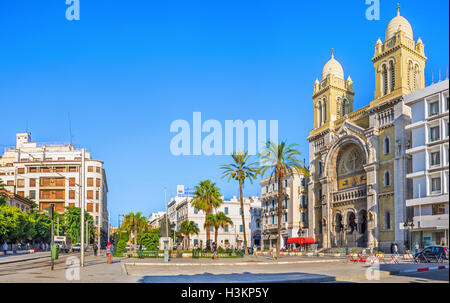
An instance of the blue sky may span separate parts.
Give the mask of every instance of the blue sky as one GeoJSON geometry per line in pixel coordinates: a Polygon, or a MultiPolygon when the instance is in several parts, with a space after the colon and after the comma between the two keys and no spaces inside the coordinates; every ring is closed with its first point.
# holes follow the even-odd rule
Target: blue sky
{"type": "MultiPolygon", "coordinates": [[[[320,77],[323,66],[329,60],[331,47],[335,49],[335,56],[354,83],[356,109],[368,104],[374,93],[373,47],[378,37],[383,40],[386,26],[396,13],[396,1],[381,0],[380,21],[369,21],[364,17],[367,6],[364,0],[340,1],[254,0],[126,0],[80,0],[80,21],[66,21],[65,16],[66,5],[64,0],[33,1],[1,0],[0,8],[0,106],[2,113],[0,132],[0,148],[15,145],[15,133],[25,131],[27,125],[33,139],[40,142],[69,142],[68,112],[70,112],[75,145],[86,147],[95,158],[105,161],[109,186],[109,208],[113,225],[117,223],[117,215],[132,211],[142,211],[146,214],[164,209],[164,186],[170,196],[175,194],[177,184],[196,185],[200,180],[209,178],[216,182],[226,197],[239,194],[237,186],[220,178],[219,165],[230,161],[228,156],[172,156],[168,145],[174,135],[169,132],[171,121],[182,119],[192,122],[192,112],[201,111],[203,120],[214,119],[223,122],[228,119],[279,120],[279,138],[298,144],[304,158],[308,158],[307,135],[313,124],[312,91],[314,80],[320,77]]],[[[428,3],[408,0],[401,3],[401,14],[412,23],[415,38],[422,37],[427,57],[426,82],[431,83],[432,72],[436,80],[440,69],[444,77],[448,67],[449,1],[435,1],[428,3]]],[[[258,183],[245,187],[246,195],[260,194],[258,183]]]]}

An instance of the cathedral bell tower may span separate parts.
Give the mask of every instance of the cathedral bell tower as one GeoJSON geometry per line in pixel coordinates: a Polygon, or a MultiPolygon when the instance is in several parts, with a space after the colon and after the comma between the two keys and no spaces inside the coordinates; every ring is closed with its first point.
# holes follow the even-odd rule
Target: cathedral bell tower
{"type": "Polygon", "coordinates": [[[342,66],[334,57],[334,51],[332,51],[331,59],[326,63],[323,69],[321,82],[317,78],[314,84],[313,100],[314,106],[314,129],[330,127],[331,123],[332,122],[340,118],[353,111],[353,99],[354,95],[353,88],[353,83],[349,75],[347,81],[344,80],[344,72],[342,66]]]}
{"type": "Polygon", "coordinates": [[[424,73],[426,57],[424,51],[424,45],[419,37],[416,43],[413,38],[413,33],[411,25],[405,18],[400,15],[399,6],[397,8],[397,16],[390,21],[385,32],[385,39],[384,44],[379,37],[375,45],[374,57],[372,59],[375,71],[375,87],[374,100],[370,103],[380,103],[395,96],[405,95],[425,87],[425,80],[424,73]]]}

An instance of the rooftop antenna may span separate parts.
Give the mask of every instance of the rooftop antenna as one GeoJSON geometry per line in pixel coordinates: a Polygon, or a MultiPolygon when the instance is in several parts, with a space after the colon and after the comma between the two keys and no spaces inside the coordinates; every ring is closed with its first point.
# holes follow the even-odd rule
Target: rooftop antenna
{"type": "Polygon", "coordinates": [[[446,79],[448,79],[448,66],[446,69],[446,79]]]}
{"type": "Polygon", "coordinates": [[[397,16],[400,16],[400,3],[397,3],[397,16]]]}
{"type": "Polygon", "coordinates": [[[68,112],[68,116],[69,128],[70,144],[73,145],[73,138],[71,124],[70,112],[68,112]]]}
{"type": "Polygon", "coordinates": [[[432,84],[434,84],[434,71],[432,74],[432,84]]]}
{"type": "Polygon", "coordinates": [[[441,71],[439,68],[439,78],[438,82],[442,81],[441,80],[441,71]]]}
{"type": "Polygon", "coordinates": [[[332,53],[331,57],[334,58],[334,48],[332,48],[331,51],[332,53]]]}

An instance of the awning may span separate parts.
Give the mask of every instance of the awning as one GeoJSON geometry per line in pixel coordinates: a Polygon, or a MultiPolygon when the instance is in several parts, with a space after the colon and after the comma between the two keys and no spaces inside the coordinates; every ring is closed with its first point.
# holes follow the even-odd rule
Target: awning
{"type": "Polygon", "coordinates": [[[298,237],[296,238],[290,238],[287,240],[287,244],[296,243],[301,245],[304,244],[311,244],[315,243],[314,238],[298,237]]]}

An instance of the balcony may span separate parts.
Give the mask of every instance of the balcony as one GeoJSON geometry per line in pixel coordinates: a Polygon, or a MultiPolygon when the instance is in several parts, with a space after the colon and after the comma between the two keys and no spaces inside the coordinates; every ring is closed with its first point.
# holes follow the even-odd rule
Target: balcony
{"type": "Polygon", "coordinates": [[[364,187],[360,187],[358,188],[344,191],[340,191],[332,194],[333,203],[334,202],[344,202],[353,200],[366,198],[366,188],[364,187]]]}
{"type": "Polygon", "coordinates": [[[414,225],[414,229],[438,228],[443,228],[448,229],[449,225],[449,215],[447,214],[441,214],[439,215],[414,216],[413,219],[414,225]]]}

